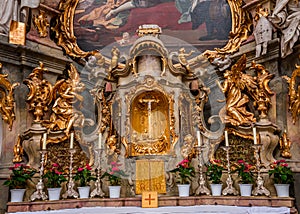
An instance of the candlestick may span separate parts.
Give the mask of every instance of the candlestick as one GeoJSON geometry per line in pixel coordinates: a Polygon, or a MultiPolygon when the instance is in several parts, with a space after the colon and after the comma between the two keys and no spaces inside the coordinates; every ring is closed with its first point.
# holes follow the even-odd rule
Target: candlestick
{"type": "Polygon", "coordinates": [[[46,145],[47,137],[47,133],[45,133],[44,132],[43,137],[42,150],[46,150],[46,145]]]}
{"type": "Polygon", "coordinates": [[[197,131],[198,147],[200,147],[202,144],[200,131],[197,131]]]}
{"type": "Polygon", "coordinates": [[[40,175],[39,181],[36,185],[36,191],[30,196],[30,200],[32,201],[42,199],[40,200],[44,200],[48,199],[48,197],[44,191],[43,175],[44,169],[45,160],[45,156],[47,152],[46,150],[42,150],[41,152],[40,150],[41,158],[39,173],[40,175]]]}
{"type": "MultiPolygon", "coordinates": [[[[199,149],[199,153],[198,157],[199,161],[199,179],[198,181],[199,185],[196,190],[195,193],[195,195],[206,194],[206,195],[210,195],[210,192],[206,185],[207,182],[206,181],[204,176],[202,175],[204,174],[203,169],[203,164],[204,166],[203,159],[203,150],[206,148],[203,146],[196,148],[199,149]]],[[[198,131],[197,134],[198,136],[198,131]]]]}
{"type": "Polygon", "coordinates": [[[102,133],[99,133],[98,144],[98,148],[101,149],[102,149],[102,133]]]}
{"type": "Polygon", "coordinates": [[[228,137],[228,133],[229,132],[225,131],[225,144],[228,148],[229,144],[228,137]]]}
{"type": "Polygon", "coordinates": [[[74,133],[72,132],[70,136],[70,149],[73,149],[74,139],[74,133]]]}
{"type": "Polygon", "coordinates": [[[257,144],[256,131],[256,127],[253,127],[253,132],[254,144],[256,145],[257,144]]]}

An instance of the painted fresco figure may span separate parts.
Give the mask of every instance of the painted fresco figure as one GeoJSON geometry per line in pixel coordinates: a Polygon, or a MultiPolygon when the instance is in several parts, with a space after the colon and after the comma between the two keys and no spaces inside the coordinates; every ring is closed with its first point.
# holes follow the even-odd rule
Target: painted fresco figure
{"type": "Polygon", "coordinates": [[[0,33],[8,34],[11,20],[27,23],[28,22],[29,12],[29,8],[36,8],[40,5],[40,0],[1,0],[0,3],[0,33]]]}
{"type": "Polygon", "coordinates": [[[197,29],[201,24],[205,23],[206,25],[207,35],[199,38],[199,40],[205,41],[206,40],[210,40],[217,39],[221,40],[228,39],[228,35],[231,28],[230,8],[226,0],[199,0],[196,5],[193,5],[192,8],[191,13],[192,29],[197,29]]]}
{"type": "Polygon", "coordinates": [[[286,57],[288,55],[292,53],[292,49],[297,41],[299,41],[300,27],[300,2],[297,0],[277,0],[276,3],[273,13],[269,18],[269,19],[275,26],[277,28],[281,31],[282,35],[281,36],[281,53],[282,57],[286,57]]]}

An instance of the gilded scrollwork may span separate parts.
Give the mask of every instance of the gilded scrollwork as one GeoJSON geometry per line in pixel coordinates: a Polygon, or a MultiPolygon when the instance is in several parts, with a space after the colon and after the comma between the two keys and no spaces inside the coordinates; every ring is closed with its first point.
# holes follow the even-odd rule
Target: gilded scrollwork
{"type": "Polygon", "coordinates": [[[75,11],[77,5],[79,1],[80,0],[61,0],[58,7],[59,11],[61,12],[56,19],[55,23],[52,27],[51,25],[51,29],[54,33],[55,37],[55,39],[54,39],[58,46],[61,46],[67,54],[71,57],[76,59],[88,57],[88,56],[93,55],[93,51],[91,52],[86,52],[80,49],[79,45],[78,47],[76,36],[74,34],[74,30],[73,26],[75,11]]]}
{"type": "Polygon", "coordinates": [[[82,127],[84,122],[84,115],[77,108],[81,109],[83,100],[83,96],[79,94],[84,90],[85,86],[80,81],[79,75],[74,65],[70,64],[70,68],[68,70],[68,78],[57,81],[53,89],[53,93],[54,103],[52,107],[52,112],[48,121],[44,121],[43,125],[52,131],[64,131],[67,137],[69,136],[70,132],[73,127],[82,127]]]}
{"type": "Polygon", "coordinates": [[[257,108],[258,112],[259,110],[260,116],[259,114],[260,119],[266,119],[268,115],[268,112],[271,106],[271,96],[275,93],[270,89],[269,84],[270,80],[274,78],[275,75],[270,73],[265,67],[261,65],[254,62],[252,62],[252,64],[251,68],[254,69],[257,73],[256,81],[258,86],[257,90],[255,94],[253,94],[253,98],[255,99],[255,103],[254,104],[257,108]]]}
{"type": "Polygon", "coordinates": [[[153,77],[145,77],[144,81],[133,88],[125,95],[125,102],[127,106],[126,123],[126,127],[132,127],[126,130],[125,137],[122,138],[122,142],[126,149],[127,156],[131,156],[159,154],[163,155],[172,152],[177,141],[178,137],[175,131],[174,100],[172,92],[167,93],[158,82],[153,79],[153,77]],[[158,126],[154,129],[148,125],[155,122],[158,126]],[[133,117],[133,112],[137,116],[133,117]]]}
{"type": "Polygon", "coordinates": [[[40,62],[39,66],[34,69],[33,70],[31,74],[24,81],[24,82],[28,87],[30,91],[27,97],[27,102],[29,105],[29,111],[33,112],[35,122],[41,122],[43,119],[44,114],[49,110],[49,105],[52,101],[53,97],[52,90],[52,86],[50,82],[43,78],[43,73],[48,71],[47,70],[42,62],[40,62]]]}
{"type": "Polygon", "coordinates": [[[41,38],[47,37],[48,33],[47,29],[50,25],[48,19],[47,21],[47,16],[45,15],[45,11],[41,10],[39,10],[39,14],[38,16],[34,15],[33,16],[33,22],[34,26],[37,30],[41,38]]]}
{"type": "Polygon", "coordinates": [[[252,22],[251,17],[250,19],[250,14],[243,9],[242,5],[244,4],[242,0],[227,0],[228,4],[230,5],[232,21],[232,26],[231,31],[229,34],[229,40],[227,44],[222,48],[217,48],[213,51],[209,50],[205,51],[204,54],[211,61],[223,55],[235,53],[239,48],[243,41],[247,40],[248,37],[251,30],[252,22]]]}
{"type": "Polygon", "coordinates": [[[15,145],[14,146],[13,152],[14,154],[13,163],[19,163],[23,161],[22,158],[24,152],[23,148],[21,144],[22,140],[22,138],[19,134],[17,140],[17,141],[15,145]]]}
{"type": "Polygon", "coordinates": [[[218,85],[225,95],[226,99],[226,106],[219,112],[225,123],[229,123],[234,126],[245,125],[250,125],[257,121],[253,113],[248,111],[246,107],[249,102],[249,96],[246,94],[254,94],[257,90],[257,85],[254,78],[249,75],[244,73],[246,66],[246,57],[244,54],[238,61],[238,62],[231,67],[231,70],[227,70],[224,74],[225,79],[222,85],[217,81],[218,85]]]}
{"type": "Polygon", "coordinates": [[[290,140],[287,135],[287,131],[285,130],[282,135],[279,141],[280,147],[281,156],[285,158],[289,158],[288,159],[292,157],[291,153],[290,151],[292,142],[290,140]]]}
{"type": "MultiPolygon", "coordinates": [[[[0,74],[0,111],[2,118],[8,125],[10,131],[12,128],[13,122],[15,119],[14,107],[15,103],[13,95],[14,90],[18,85],[19,87],[19,83],[15,83],[11,84],[7,77],[9,76],[6,74],[0,74]]],[[[2,69],[2,65],[0,62],[0,70],[2,69]]]]}
{"type": "Polygon", "coordinates": [[[296,68],[293,72],[291,77],[285,76],[283,76],[284,80],[285,78],[289,85],[289,111],[291,112],[293,121],[293,124],[295,124],[300,114],[300,85],[297,85],[297,76],[298,78],[300,75],[300,66],[296,64],[296,68]],[[296,87],[297,86],[297,89],[296,87]]]}

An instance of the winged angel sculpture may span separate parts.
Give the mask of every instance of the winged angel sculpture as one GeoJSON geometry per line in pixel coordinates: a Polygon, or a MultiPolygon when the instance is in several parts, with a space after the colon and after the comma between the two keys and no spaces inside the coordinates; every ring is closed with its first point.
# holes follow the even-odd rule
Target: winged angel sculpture
{"type": "Polygon", "coordinates": [[[254,78],[247,74],[243,73],[246,67],[246,57],[247,56],[243,55],[236,64],[231,67],[231,70],[227,70],[224,74],[225,79],[222,85],[218,82],[217,82],[220,88],[225,95],[226,99],[226,106],[220,111],[221,117],[224,123],[229,123],[234,126],[245,125],[249,125],[256,121],[254,114],[247,110],[247,105],[249,102],[249,98],[245,91],[249,94],[255,94],[255,91],[257,91],[257,85],[254,78]]]}

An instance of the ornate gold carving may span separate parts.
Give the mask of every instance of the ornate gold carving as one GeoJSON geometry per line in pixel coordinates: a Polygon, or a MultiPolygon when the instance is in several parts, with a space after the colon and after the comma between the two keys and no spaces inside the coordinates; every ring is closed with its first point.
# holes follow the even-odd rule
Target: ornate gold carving
{"type": "Polygon", "coordinates": [[[296,80],[300,75],[300,66],[296,64],[296,68],[293,72],[291,78],[287,76],[283,76],[284,79],[286,79],[289,85],[289,111],[291,112],[293,120],[293,124],[295,124],[300,114],[300,86],[298,83],[298,87],[297,84],[296,80]],[[296,89],[296,85],[297,87],[297,91],[296,89]]]}
{"type": "Polygon", "coordinates": [[[42,62],[41,61],[39,67],[35,68],[32,72],[24,82],[28,87],[30,91],[27,97],[27,102],[29,105],[29,111],[32,111],[34,115],[34,120],[35,122],[39,122],[43,119],[44,113],[48,111],[48,107],[49,105],[52,101],[52,85],[47,80],[43,78],[43,72],[46,72],[47,70],[42,62]]]}
{"type": "Polygon", "coordinates": [[[23,148],[21,144],[22,140],[22,138],[19,134],[18,137],[16,144],[14,146],[13,153],[14,151],[14,156],[13,163],[18,163],[22,162],[23,150],[23,148]]]}
{"type": "Polygon", "coordinates": [[[34,26],[37,30],[41,38],[47,37],[48,33],[47,29],[49,26],[50,25],[48,19],[47,21],[47,16],[45,15],[45,11],[41,10],[39,10],[39,14],[38,16],[34,15],[33,16],[33,22],[34,26]]]}
{"type": "Polygon", "coordinates": [[[109,161],[107,162],[113,162],[113,161],[117,162],[118,158],[119,154],[120,156],[120,151],[117,146],[117,139],[116,135],[114,135],[110,136],[107,140],[107,153],[109,161]]]}
{"type": "Polygon", "coordinates": [[[178,137],[175,132],[174,100],[172,93],[165,92],[161,86],[151,77],[146,77],[144,81],[131,90],[125,95],[125,99],[128,111],[126,117],[126,127],[130,127],[126,131],[126,137],[121,139],[126,149],[126,154],[129,156],[156,154],[169,154],[173,150],[174,146],[178,139],[178,137]],[[159,119],[151,122],[151,117],[159,119]],[[153,125],[153,122],[157,123],[155,129],[153,125]]]}
{"type": "Polygon", "coordinates": [[[247,56],[243,55],[236,64],[232,66],[231,70],[227,70],[224,74],[225,79],[222,85],[217,81],[221,90],[225,93],[226,99],[226,106],[221,110],[220,114],[223,119],[225,123],[229,123],[234,126],[245,125],[249,125],[256,121],[253,113],[247,111],[246,106],[249,101],[249,97],[243,92],[246,92],[250,94],[254,93],[257,89],[256,83],[253,77],[247,74],[243,73],[246,67],[246,57],[247,56]]]}
{"type": "Polygon", "coordinates": [[[292,143],[289,139],[287,135],[287,131],[285,130],[282,135],[279,142],[280,146],[281,156],[285,158],[289,158],[288,159],[292,157],[291,152],[290,154],[291,143],[292,143]]]}
{"type": "Polygon", "coordinates": [[[57,18],[56,17],[56,22],[54,26],[51,26],[51,30],[54,31],[55,35],[55,41],[57,45],[62,47],[69,56],[76,59],[81,58],[83,58],[91,55],[95,52],[86,52],[80,49],[77,43],[77,40],[74,34],[73,23],[75,11],[77,5],[79,0],[61,0],[59,4],[58,8],[61,12],[57,18]]]}
{"type": "MultiPolygon", "coordinates": [[[[6,74],[0,74],[0,112],[3,120],[8,124],[10,132],[12,129],[13,121],[15,120],[14,105],[15,103],[13,95],[14,90],[18,85],[19,87],[19,83],[15,83],[11,84],[7,77],[9,76],[6,74]]],[[[2,70],[2,65],[0,62],[0,70],[2,70]]]]}
{"type": "Polygon", "coordinates": [[[266,119],[267,117],[268,112],[271,106],[271,96],[275,93],[270,89],[269,84],[270,80],[275,76],[274,74],[270,74],[270,72],[263,66],[254,62],[252,62],[252,64],[251,68],[256,70],[257,74],[257,79],[256,77],[258,87],[257,91],[253,96],[255,100],[255,101],[254,105],[258,108],[256,109],[260,112],[260,116],[259,114],[260,119],[266,119]]]}
{"type": "MultiPolygon", "coordinates": [[[[77,108],[82,108],[83,97],[79,93],[83,91],[85,87],[80,81],[79,75],[74,65],[70,64],[68,71],[68,79],[62,79],[56,82],[55,86],[53,88],[53,96],[55,101],[52,110],[49,121],[44,121],[44,126],[48,128],[52,131],[64,131],[68,137],[70,132],[73,127],[82,127],[84,120],[84,116],[77,108]]],[[[57,144],[59,141],[54,140],[57,144]]]]}
{"type": "Polygon", "coordinates": [[[137,31],[139,37],[141,37],[147,35],[152,35],[157,36],[161,34],[162,32],[161,28],[157,25],[155,24],[146,24],[139,26],[139,27],[137,31]]]}
{"type": "Polygon", "coordinates": [[[232,28],[230,33],[229,34],[229,40],[227,44],[222,48],[221,49],[217,48],[213,51],[208,50],[204,52],[204,55],[207,56],[210,61],[218,57],[220,57],[220,55],[231,54],[237,51],[242,43],[244,41],[247,39],[252,25],[252,21],[248,12],[244,11],[243,7],[243,0],[227,0],[228,4],[230,5],[232,21],[232,28]]]}

